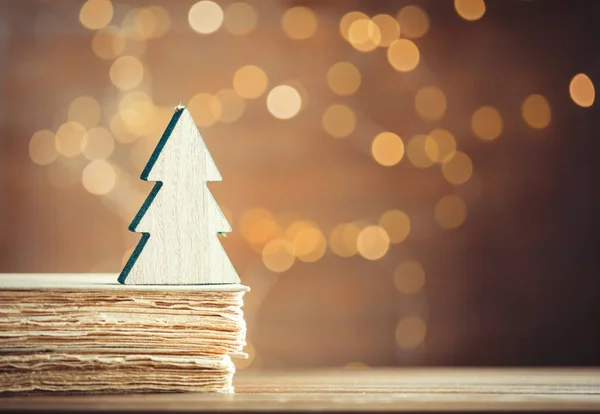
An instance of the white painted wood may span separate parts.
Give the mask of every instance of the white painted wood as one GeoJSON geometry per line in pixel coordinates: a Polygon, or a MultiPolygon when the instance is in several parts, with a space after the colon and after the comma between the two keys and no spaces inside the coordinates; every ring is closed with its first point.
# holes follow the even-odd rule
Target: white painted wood
{"type": "Polygon", "coordinates": [[[188,110],[182,107],[177,107],[173,118],[142,175],[142,179],[161,183],[154,189],[158,191],[150,204],[146,203],[132,224],[132,230],[150,235],[144,246],[144,238],[122,273],[120,280],[126,284],[149,285],[238,284],[240,280],[218,238],[218,233],[232,231],[230,226],[206,185],[210,181],[222,181],[221,176],[188,110]]]}
{"type": "Polygon", "coordinates": [[[240,284],[214,285],[167,285],[163,286],[155,285],[124,285],[117,282],[117,274],[0,274],[0,291],[5,290],[71,290],[75,289],[90,290],[114,290],[137,291],[189,291],[224,292],[249,291],[249,288],[240,284]]]}

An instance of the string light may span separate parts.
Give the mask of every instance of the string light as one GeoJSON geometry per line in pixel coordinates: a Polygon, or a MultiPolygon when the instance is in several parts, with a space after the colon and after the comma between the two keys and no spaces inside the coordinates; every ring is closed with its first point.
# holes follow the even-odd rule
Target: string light
{"type": "Polygon", "coordinates": [[[203,0],[193,5],[190,9],[188,15],[188,20],[191,28],[198,33],[203,34],[208,34],[213,33],[219,29],[223,23],[224,17],[223,9],[216,3],[209,0],[203,0]]]}
{"type": "Polygon", "coordinates": [[[237,94],[243,98],[248,99],[254,99],[260,97],[265,91],[268,85],[268,79],[266,74],[260,67],[253,65],[247,65],[238,69],[235,73],[233,79],[233,87],[237,94]]]}
{"type": "Polygon", "coordinates": [[[463,224],[466,218],[466,204],[462,198],[456,195],[447,195],[440,199],[436,204],[434,211],[434,215],[435,219],[442,228],[447,230],[456,228],[463,224]]]}
{"type": "Polygon", "coordinates": [[[480,19],[485,14],[486,8],[484,0],[454,0],[454,6],[459,16],[466,20],[470,21],[474,21],[480,19]]]}
{"type": "Polygon", "coordinates": [[[316,32],[318,25],[318,21],[314,12],[309,8],[301,6],[289,8],[282,16],[281,25],[283,32],[289,37],[296,40],[303,40],[312,37],[316,32]]]}
{"type": "Polygon", "coordinates": [[[328,107],[325,111],[322,118],[322,123],[323,127],[328,134],[336,138],[343,138],[349,136],[354,130],[356,126],[356,120],[353,110],[347,106],[342,104],[335,104],[328,107]]]}
{"type": "Polygon", "coordinates": [[[571,81],[569,87],[569,92],[572,100],[578,105],[582,107],[590,107],[593,105],[595,98],[595,90],[594,85],[590,78],[584,73],[580,73],[575,75],[571,81]]]}
{"type": "Polygon", "coordinates": [[[409,5],[404,7],[398,12],[397,17],[403,37],[412,38],[418,38],[423,36],[428,32],[430,25],[430,21],[426,12],[418,6],[414,5],[409,5]]]}
{"type": "Polygon", "coordinates": [[[433,161],[439,163],[448,162],[454,155],[456,151],[456,141],[453,135],[448,131],[444,129],[435,129],[428,134],[425,144],[425,151],[428,157],[433,161]]]}
{"type": "Polygon", "coordinates": [[[471,121],[472,129],[476,136],[483,140],[490,141],[498,138],[502,131],[503,127],[502,117],[496,108],[489,106],[485,106],[478,109],[474,114],[471,121]]]}
{"type": "Polygon", "coordinates": [[[372,143],[371,151],[374,158],[381,166],[392,166],[398,164],[404,156],[404,145],[401,138],[397,135],[391,132],[382,132],[375,137],[372,143]]]}
{"type": "Polygon", "coordinates": [[[224,26],[232,34],[241,36],[246,35],[255,30],[258,20],[258,15],[255,8],[250,4],[242,2],[231,3],[225,10],[224,15],[224,26]]]}
{"type": "Polygon", "coordinates": [[[52,164],[59,156],[55,143],[55,134],[47,130],[40,130],[35,132],[31,138],[29,145],[29,154],[31,159],[34,163],[42,166],[52,164]]]}
{"type": "Polygon", "coordinates": [[[339,95],[352,95],[357,91],[361,83],[361,73],[351,62],[337,62],[328,69],[327,76],[327,83],[333,92],[339,95]]]}
{"type": "Polygon", "coordinates": [[[419,292],[423,287],[425,283],[425,272],[422,266],[419,262],[411,260],[407,260],[400,263],[396,268],[394,274],[394,284],[399,291],[404,294],[414,294],[419,292]]]}
{"type": "Polygon", "coordinates": [[[267,97],[267,107],[270,113],[275,117],[279,119],[290,119],[297,115],[301,109],[302,103],[301,97],[298,91],[290,85],[280,85],[273,88],[269,93],[267,97]]]}
{"type": "Polygon", "coordinates": [[[445,179],[450,183],[456,185],[464,184],[466,182],[471,178],[473,171],[473,165],[469,156],[463,152],[457,151],[451,159],[442,164],[442,173],[445,179]]]}
{"type": "Polygon", "coordinates": [[[410,72],[416,68],[420,59],[420,52],[416,45],[411,41],[407,39],[400,39],[392,42],[387,51],[387,58],[392,67],[398,71],[403,72],[410,72]]]}
{"type": "Polygon", "coordinates": [[[550,106],[546,98],[538,94],[533,94],[526,98],[522,106],[522,115],[527,124],[533,128],[540,129],[547,127],[549,125],[551,117],[551,111],[550,106]]]}
{"type": "Polygon", "coordinates": [[[87,0],[80,10],[79,19],[82,25],[88,29],[93,30],[101,29],[107,26],[111,21],[113,17],[113,6],[110,0],[87,0]]]}

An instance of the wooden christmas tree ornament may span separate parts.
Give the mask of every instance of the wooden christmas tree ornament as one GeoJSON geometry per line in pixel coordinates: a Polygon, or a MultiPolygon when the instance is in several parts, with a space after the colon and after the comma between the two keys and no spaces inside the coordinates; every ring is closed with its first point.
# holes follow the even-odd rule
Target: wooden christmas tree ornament
{"type": "Polygon", "coordinates": [[[223,181],[221,176],[188,110],[179,105],[141,176],[141,180],[157,182],[130,226],[131,231],[144,234],[117,280],[124,284],[149,285],[235,284],[241,282],[218,238],[219,234],[232,231],[230,225],[207,187],[206,182],[223,181]]]}

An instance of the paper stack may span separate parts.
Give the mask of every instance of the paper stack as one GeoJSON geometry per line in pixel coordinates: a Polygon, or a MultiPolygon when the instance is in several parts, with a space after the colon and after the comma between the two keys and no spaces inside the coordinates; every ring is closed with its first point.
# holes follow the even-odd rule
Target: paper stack
{"type": "Polygon", "coordinates": [[[0,392],[126,393],[135,392],[233,392],[232,379],[235,369],[231,357],[247,357],[242,351],[245,344],[246,329],[242,311],[243,295],[248,289],[241,285],[175,286],[127,286],[116,284],[116,275],[0,275],[0,392]]]}

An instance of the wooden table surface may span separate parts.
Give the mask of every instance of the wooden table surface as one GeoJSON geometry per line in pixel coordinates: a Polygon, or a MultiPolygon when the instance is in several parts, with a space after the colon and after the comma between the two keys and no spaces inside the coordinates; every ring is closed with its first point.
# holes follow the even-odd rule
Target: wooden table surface
{"type": "Polygon", "coordinates": [[[318,410],[331,411],[483,411],[488,410],[501,411],[600,410],[600,369],[428,369],[389,369],[334,370],[257,373],[242,371],[235,376],[236,395],[201,394],[104,395],[100,396],[0,396],[0,410],[11,409],[101,411],[129,410],[152,411],[310,411],[318,410]]]}

